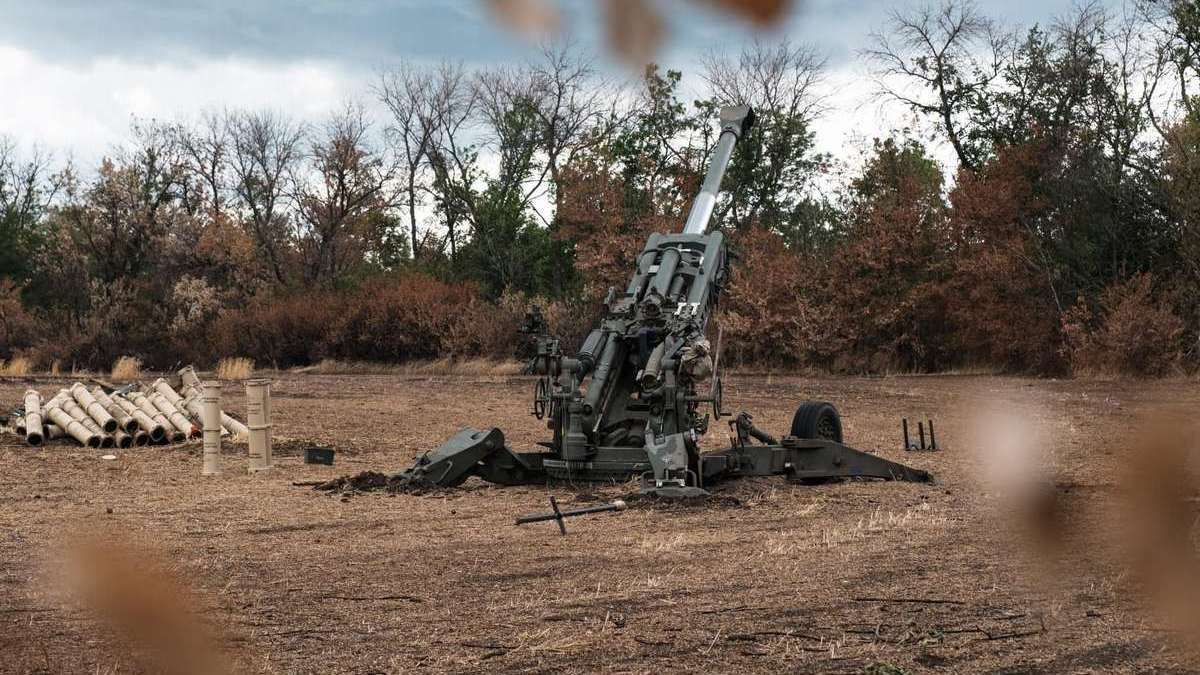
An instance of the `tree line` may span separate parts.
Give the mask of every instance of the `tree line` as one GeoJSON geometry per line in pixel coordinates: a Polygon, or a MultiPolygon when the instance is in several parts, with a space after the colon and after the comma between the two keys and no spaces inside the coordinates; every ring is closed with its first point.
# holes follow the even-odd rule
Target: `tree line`
{"type": "Polygon", "coordinates": [[[953,0],[894,15],[861,52],[879,99],[908,123],[883,130],[854,157],[818,153],[813,123],[826,111],[823,57],[806,45],[755,43],[736,53],[708,52],[699,64],[700,98],[687,101],[680,72],[651,65],[635,83],[614,80],[577,44],[549,44],[524,63],[472,70],[459,63],[405,64],[380,72],[368,93],[382,116],[351,103],[312,123],[273,111],[212,110],[185,121],[138,120],[122,145],[86,173],[7,139],[0,140],[0,358],[101,367],[127,353],[162,367],[237,353],[282,367],[331,358],[383,360],[516,355],[520,348],[512,334],[527,304],[543,304],[555,328],[569,340],[587,329],[608,287],[624,283],[647,233],[680,228],[716,138],[715,113],[723,104],[748,103],[758,112],[757,128],[736,149],[713,222],[730,235],[736,270],[718,319],[728,362],[843,372],[924,371],[977,367],[1048,374],[1088,371],[1164,375],[1194,370],[1200,351],[1200,4],[1193,0],[1145,0],[1117,11],[1086,4],[1044,25],[1005,26],[968,3],[953,0]],[[934,161],[932,146],[950,148],[955,167],[934,161]]]}

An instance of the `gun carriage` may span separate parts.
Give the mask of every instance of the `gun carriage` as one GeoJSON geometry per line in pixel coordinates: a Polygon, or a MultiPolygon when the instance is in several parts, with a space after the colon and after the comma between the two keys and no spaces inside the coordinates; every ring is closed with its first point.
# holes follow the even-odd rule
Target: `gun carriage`
{"type": "Polygon", "coordinates": [[[799,404],[788,432],[780,440],[755,426],[749,413],[731,415],[723,410],[719,336],[714,350],[705,334],[731,273],[724,234],[708,230],[722,179],[736,143],[753,128],[754,114],[748,106],[732,106],[720,111],[721,132],[707,174],[681,233],[651,235],[636,260],[636,268],[624,290],[610,289],[601,323],[591,331],[573,356],[566,356],[537,309],[529,314],[521,331],[533,336],[537,350],[529,369],[537,374],[532,413],[545,421],[553,436],[538,451],[518,452],[509,448],[500,429],[464,429],[399,476],[404,484],[454,487],[473,475],[498,484],[530,484],[552,480],[621,481],[640,476],[644,490],[666,496],[701,495],[713,481],[738,476],[784,475],[796,480],[866,477],[889,480],[929,481],[929,474],[844,445],[839,414],[830,402],[810,401],[799,404]],[[699,441],[712,423],[730,416],[731,447],[713,452],[700,452],[699,441]]]}

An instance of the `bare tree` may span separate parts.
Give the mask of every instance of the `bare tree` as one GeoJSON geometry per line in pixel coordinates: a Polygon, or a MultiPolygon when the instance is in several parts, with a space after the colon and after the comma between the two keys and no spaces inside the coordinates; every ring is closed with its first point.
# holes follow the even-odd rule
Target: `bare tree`
{"type": "Polygon", "coordinates": [[[83,202],[69,204],[61,214],[72,238],[91,258],[94,275],[108,285],[126,278],[144,277],[155,269],[157,256],[177,228],[180,211],[178,204],[184,175],[182,160],[172,139],[169,127],[151,122],[135,122],[132,129],[133,141],[103,161],[96,179],[88,189],[83,202]]]}
{"type": "Polygon", "coordinates": [[[228,176],[230,167],[231,141],[227,116],[211,111],[205,111],[195,126],[179,123],[173,127],[173,137],[182,154],[188,175],[201,186],[202,194],[194,196],[192,186],[188,185],[184,193],[185,208],[193,214],[206,207],[214,218],[223,214],[225,198],[229,188],[228,176]]]}
{"type": "Polygon", "coordinates": [[[499,133],[507,127],[505,117],[518,107],[526,107],[535,121],[537,159],[528,175],[523,177],[525,184],[523,202],[527,204],[542,191],[548,181],[553,192],[555,212],[562,206],[561,172],[579,153],[596,147],[605,142],[619,123],[630,114],[622,109],[622,93],[615,83],[599,74],[592,56],[570,41],[543,43],[538,57],[518,66],[500,67],[479,73],[475,80],[482,120],[489,128],[495,141],[505,144],[499,133]]]}
{"type": "Polygon", "coordinates": [[[383,211],[391,205],[391,197],[388,193],[396,168],[369,144],[370,126],[362,106],[351,104],[326,120],[311,146],[311,177],[298,185],[296,194],[297,214],[304,227],[300,239],[305,258],[305,276],[307,282],[328,285],[366,258],[375,248],[375,225],[383,211]]]}
{"type": "Polygon", "coordinates": [[[543,162],[538,152],[542,147],[541,116],[537,110],[543,91],[532,70],[524,66],[503,66],[474,74],[472,84],[475,94],[477,116],[483,127],[484,137],[480,144],[499,158],[498,168],[493,180],[496,189],[514,199],[523,207],[528,205],[544,186],[548,173],[548,162],[543,162]]]}
{"type": "Polygon", "coordinates": [[[35,254],[44,241],[41,235],[44,214],[70,180],[69,171],[53,172],[51,156],[35,148],[27,157],[20,158],[15,140],[0,135],[0,277],[8,277],[22,283],[36,269],[35,254]]]}
{"type": "Polygon", "coordinates": [[[470,79],[470,75],[461,63],[442,62],[433,73],[433,95],[435,118],[435,133],[430,148],[430,159],[434,175],[433,190],[436,202],[445,220],[451,257],[456,256],[460,226],[472,227],[476,219],[475,186],[478,179],[478,146],[473,141],[471,124],[476,117],[479,100],[478,94],[470,79]]]}
{"type": "Polygon", "coordinates": [[[1200,7],[1189,0],[1138,0],[1136,4],[1138,16],[1145,24],[1148,29],[1145,34],[1152,43],[1161,64],[1172,71],[1173,89],[1168,96],[1165,107],[1182,109],[1185,114],[1200,115],[1200,97],[1195,93],[1200,84],[1200,7]]]}
{"type": "Polygon", "coordinates": [[[268,112],[235,112],[226,117],[232,144],[230,167],[235,179],[235,189],[243,215],[261,255],[265,257],[269,271],[279,283],[286,284],[288,280],[285,256],[291,229],[285,209],[295,171],[304,156],[305,127],[280,114],[268,112]]]}
{"type": "Polygon", "coordinates": [[[621,92],[614,82],[598,75],[593,57],[570,42],[543,46],[541,61],[531,65],[542,93],[535,111],[541,122],[547,169],[554,187],[556,213],[562,202],[561,172],[563,167],[570,164],[578,154],[596,147],[606,141],[613,131],[631,113],[621,110],[621,92]]]}
{"type": "Polygon", "coordinates": [[[702,56],[703,77],[715,97],[724,105],[747,104],[756,110],[775,111],[790,117],[798,116],[811,121],[823,111],[824,99],[817,91],[824,75],[825,61],[811,46],[784,41],[772,46],[756,40],[753,44],[744,48],[734,59],[724,52],[710,51],[702,56]]]}
{"type": "Polygon", "coordinates": [[[952,145],[961,164],[974,171],[978,165],[976,154],[969,146],[960,118],[1000,73],[1011,36],[991,20],[983,16],[969,0],[946,0],[938,7],[928,5],[909,13],[893,12],[887,33],[872,33],[874,46],[862,51],[862,55],[875,64],[878,94],[886,99],[898,102],[921,114],[934,117],[952,145]]]}
{"type": "Polygon", "coordinates": [[[49,205],[63,186],[65,176],[55,174],[52,170],[52,161],[49,155],[35,148],[25,160],[19,159],[16,141],[6,136],[0,136],[0,222],[14,225],[34,222],[49,205]]]}
{"type": "Polygon", "coordinates": [[[799,204],[810,187],[818,168],[814,159],[811,124],[824,110],[824,101],[818,90],[824,74],[825,60],[811,47],[786,41],[771,46],[755,40],[735,57],[716,51],[707,52],[702,59],[703,75],[716,102],[722,105],[747,104],[757,112],[758,128],[753,136],[739,146],[738,160],[730,173],[728,195],[718,209],[717,220],[730,219],[736,227],[759,221],[783,231],[794,229],[799,204]]]}
{"type": "Polygon", "coordinates": [[[440,101],[433,71],[410,63],[404,63],[381,74],[373,90],[377,98],[387,106],[393,118],[384,130],[397,156],[401,159],[405,185],[404,198],[407,207],[413,255],[414,260],[420,253],[417,210],[426,187],[422,181],[422,173],[429,165],[431,150],[436,141],[439,121],[438,107],[445,104],[440,101]]]}

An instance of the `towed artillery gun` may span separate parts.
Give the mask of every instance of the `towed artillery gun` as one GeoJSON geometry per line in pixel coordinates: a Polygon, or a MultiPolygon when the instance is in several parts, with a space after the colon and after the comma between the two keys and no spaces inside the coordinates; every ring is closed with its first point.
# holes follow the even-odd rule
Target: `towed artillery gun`
{"type": "Polygon", "coordinates": [[[737,141],[753,127],[754,115],[749,106],[732,106],[720,111],[721,131],[706,177],[681,234],[652,234],[637,258],[636,269],[622,293],[610,288],[604,317],[573,356],[566,356],[535,309],[521,330],[536,337],[537,351],[529,369],[540,376],[535,387],[533,415],[546,420],[553,435],[537,452],[518,452],[507,447],[502,431],[466,428],[395,477],[398,485],[452,487],[475,475],[494,483],[509,485],[539,483],[547,480],[620,481],[641,476],[643,490],[662,496],[696,496],[715,481],[729,477],[779,475],[802,481],[854,477],[923,482],[931,479],[928,473],[843,445],[841,421],[833,404],[811,401],[799,405],[788,434],[780,440],[756,427],[747,412],[731,417],[732,447],[702,454],[698,444],[713,419],[731,416],[722,409],[722,386],[718,370],[720,349],[712,350],[705,331],[731,275],[724,234],[708,229],[722,179],[737,141]]]}

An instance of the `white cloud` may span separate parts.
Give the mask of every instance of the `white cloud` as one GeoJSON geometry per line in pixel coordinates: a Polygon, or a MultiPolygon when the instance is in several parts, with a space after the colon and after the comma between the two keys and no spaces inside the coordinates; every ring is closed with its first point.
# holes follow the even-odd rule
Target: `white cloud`
{"type": "MultiPolygon", "coordinates": [[[[369,67],[310,59],[286,62],[234,57],[148,63],[121,57],[102,57],[90,62],[55,62],[15,46],[0,44],[0,134],[13,137],[26,149],[35,144],[61,158],[72,157],[83,171],[98,165],[99,159],[128,138],[132,118],[188,119],[205,110],[232,108],[280,110],[301,120],[316,120],[353,98],[366,104],[378,128],[386,123],[386,113],[371,97],[369,86],[375,74],[369,67]]],[[[896,106],[883,106],[871,100],[872,86],[859,64],[847,63],[832,67],[822,87],[829,111],[816,121],[816,149],[848,161],[853,172],[857,151],[875,137],[888,136],[912,121],[905,111],[896,106]]],[[[683,86],[685,100],[700,95],[703,84],[693,60],[678,53],[673,54],[678,65],[686,64],[683,86]]],[[[952,154],[935,145],[933,152],[946,168],[954,166],[952,154]]],[[[540,210],[546,209],[545,195],[537,202],[540,210]]],[[[493,159],[484,152],[485,165],[493,159]]]]}
{"type": "Polygon", "coordinates": [[[61,156],[71,153],[83,166],[92,165],[105,153],[126,138],[132,118],[184,119],[208,108],[275,108],[301,119],[316,119],[348,99],[360,97],[366,92],[368,73],[350,72],[335,64],[316,61],[273,63],[234,58],[178,63],[147,64],[106,57],[87,64],[63,64],[50,62],[22,49],[0,44],[0,134],[12,136],[24,145],[37,144],[61,156]]]}

